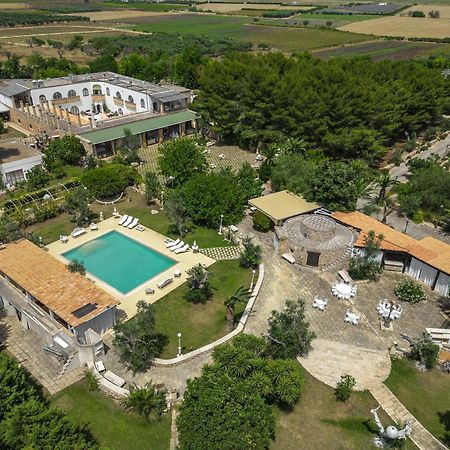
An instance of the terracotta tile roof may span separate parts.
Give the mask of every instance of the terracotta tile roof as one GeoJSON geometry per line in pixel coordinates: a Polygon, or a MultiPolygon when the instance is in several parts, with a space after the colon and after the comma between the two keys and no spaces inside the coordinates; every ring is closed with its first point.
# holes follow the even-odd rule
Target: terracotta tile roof
{"type": "Polygon", "coordinates": [[[427,237],[421,240],[417,240],[382,223],[371,217],[356,211],[349,213],[337,212],[333,213],[332,217],[341,223],[352,227],[360,231],[358,238],[355,244],[358,247],[364,247],[366,238],[369,231],[374,231],[376,235],[383,234],[383,239],[380,246],[381,250],[400,251],[407,253],[439,270],[450,274],[450,245],[431,237],[427,237]]]}
{"type": "Polygon", "coordinates": [[[118,301],[98,287],[90,280],[78,274],[69,272],[65,264],[25,239],[4,245],[0,251],[0,271],[20,286],[73,327],[77,326],[91,319],[109,308],[117,305],[118,301]],[[91,304],[97,304],[96,308],[81,317],[73,314],[78,310],[91,304]]]}

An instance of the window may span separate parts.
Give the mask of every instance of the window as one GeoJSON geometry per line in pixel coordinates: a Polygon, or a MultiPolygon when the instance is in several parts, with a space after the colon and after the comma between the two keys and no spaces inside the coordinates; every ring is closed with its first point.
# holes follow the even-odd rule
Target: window
{"type": "Polygon", "coordinates": [[[158,112],[158,104],[157,102],[153,102],[153,110],[154,112],[158,112]]]}
{"type": "Polygon", "coordinates": [[[22,169],[12,171],[5,174],[6,182],[10,185],[14,185],[19,182],[24,181],[25,179],[24,173],[22,169]]]}
{"type": "Polygon", "coordinates": [[[101,86],[97,84],[95,86],[94,84],[92,88],[93,92],[93,95],[102,95],[102,93],[101,86]]]}
{"type": "Polygon", "coordinates": [[[89,90],[86,88],[84,88],[82,92],[83,96],[89,96],[89,90]]]}
{"type": "Polygon", "coordinates": [[[62,97],[61,93],[59,92],[55,92],[53,95],[53,99],[61,99],[62,97]]]}
{"type": "Polygon", "coordinates": [[[68,97],[75,97],[77,95],[75,91],[73,90],[69,90],[68,95],[68,97]]]}
{"type": "Polygon", "coordinates": [[[116,98],[121,99],[122,99],[120,92],[116,92],[116,98]]]}
{"type": "Polygon", "coordinates": [[[110,96],[110,90],[107,86],[106,91],[106,95],[110,96]]]}
{"type": "Polygon", "coordinates": [[[142,108],[145,108],[145,103],[144,99],[141,99],[140,103],[142,108]]]}
{"type": "Polygon", "coordinates": [[[130,103],[134,103],[134,100],[132,96],[130,94],[128,97],[128,102],[130,103]]]}
{"type": "Polygon", "coordinates": [[[39,101],[41,104],[46,102],[46,96],[44,95],[40,95],[39,97],[39,101]]]}
{"type": "Polygon", "coordinates": [[[120,107],[118,110],[118,114],[121,115],[123,115],[123,111],[120,107]]]}
{"type": "Polygon", "coordinates": [[[72,106],[70,109],[70,113],[75,114],[73,115],[78,115],[80,112],[78,107],[76,106],[72,106]]]}

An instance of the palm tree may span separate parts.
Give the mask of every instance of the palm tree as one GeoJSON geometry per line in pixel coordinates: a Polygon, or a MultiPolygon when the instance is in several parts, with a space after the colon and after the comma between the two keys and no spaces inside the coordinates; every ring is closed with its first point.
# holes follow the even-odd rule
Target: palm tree
{"type": "Polygon", "coordinates": [[[145,386],[141,388],[135,385],[130,387],[130,393],[125,401],[126,405],[130,407],[140,414],[148,419],[151,412],[154,411],[160,416],[166,407],[165,391],[156,389],[150,381],[145,386]]]}
{"type": "Polygon", "coordinates": [[[374,183],[376,189],[379,189],[377,197],[377,204],[378,204],[387,197],[387,193],[393,187],[399,184],[399,181],[390,177],[389,172],[383,171],[374,183]]]}
{"type": "Polygon", "coordinates": [[[233,327],[234,317],[234,313],[236,304],[241,303],[245,303],[249,300],[250,296],[250,291],[242,286],[237,289],[237,290],[234,294],[229,297],[223,302],[226,307],[226,312],[228,325],[231,330],[233,327]]]}

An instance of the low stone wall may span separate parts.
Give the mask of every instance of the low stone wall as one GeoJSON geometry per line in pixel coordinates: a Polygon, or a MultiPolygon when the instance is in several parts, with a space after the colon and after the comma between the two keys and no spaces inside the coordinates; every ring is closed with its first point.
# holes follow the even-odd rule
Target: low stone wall
{"type": "Polygon", "coordinates": [[[243,331],[250,313],[251,312],[263,282],[264,278],[264,266],[262,263],[259,267],[258,278],[250,298],[242,315],[238,325],[234,330],[217,340],[198,349],[171,359],[163,359],[155,358],[152,365],[165,367],[178,365],[195,358],[202,354],[211,350],[217,346],[222,344],[228,341],[243,331]]]}

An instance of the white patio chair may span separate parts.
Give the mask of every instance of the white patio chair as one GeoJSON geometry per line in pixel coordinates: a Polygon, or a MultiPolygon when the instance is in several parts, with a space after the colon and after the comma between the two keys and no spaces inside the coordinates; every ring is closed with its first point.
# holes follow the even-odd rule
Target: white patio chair
{"type": "Polygon", "coordinates": [[[123,215],[118,222],[118,225],[122,225],[127,221],[129,216],[127,215],[123,215]]]}

